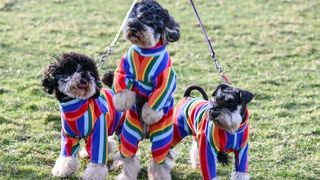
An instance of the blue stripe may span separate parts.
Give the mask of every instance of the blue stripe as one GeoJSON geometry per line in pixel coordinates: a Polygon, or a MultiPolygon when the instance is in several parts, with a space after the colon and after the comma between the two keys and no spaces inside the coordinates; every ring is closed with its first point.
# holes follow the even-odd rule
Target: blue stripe
{"type": "Polygon", "coordinates": [[[146,48],[141,48],[136,45],[133,45],[134,50],[138,52],[140,55],[147,56],[158,56],[166,50],[166,45],[164,45],[158,48],[152,48],[154,49],[146,48]]]}

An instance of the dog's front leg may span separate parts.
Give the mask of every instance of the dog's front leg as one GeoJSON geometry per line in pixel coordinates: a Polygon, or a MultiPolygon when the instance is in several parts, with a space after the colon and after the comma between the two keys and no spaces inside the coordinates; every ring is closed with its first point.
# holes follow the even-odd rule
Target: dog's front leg
{"type": "Polygon", "coordinates": [[[80,164],[78,158],[75,157],[79,148],[79,139],[75,139],[69,136],[67,136],[62,130],[61,135],[61,156],[57,159],[55,164],[52,170],[52,175],[56,177],[63,178],[69,177],[70,176],[74,174],[78,169],[80,164]]]}
{"type": "Polygon", "coordinates": [[[123,112],[129,109],[135,104],[136,100],[136,93],[132,91],[126,89],[114,95],[113,100],[115,107],[118,111],[123,112]]]}
{"type": "Polygon", "coordinates": [[[249,180],[250,178],[249,174],[247,173],[248,163],[248,151],[249,147],[247,143],[244,147],[240,148],[240,150],[239,151],[235,153],[235,172],[232,172],[231,175],[230,179],[233,180],[249,180]]]}
{"type": "Polygon", "coordinates": [[[197,135],[198,144],[199,152],[199,156],[200,166],[202,174],[203,179],[206,179],[215,180],[217,175],[216,172],[217,159],[213,152],[212,151],[209,141],[208,141],[206,136],[205,133],[201,133],[197,135]]]}
{"type": "Polygon", "coordinates": [[[142,108],[142,112],[141,116],[143,121],[147,124],[150,125],[154,124],[158,122],[162,119],[163,115],[164,115],[163,110],[157,111],[152,109],[148,104],[149,103],[145,103],[142,108]]]}

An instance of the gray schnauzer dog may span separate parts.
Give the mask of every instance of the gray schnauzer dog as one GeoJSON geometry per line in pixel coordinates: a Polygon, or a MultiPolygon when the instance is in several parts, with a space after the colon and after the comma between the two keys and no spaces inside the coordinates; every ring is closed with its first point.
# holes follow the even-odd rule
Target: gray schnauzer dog
{"type": "Polygon", "coordinates": [[[215,90],[210,100],[205,92],[201,87],[194,85],[191,86],[186,89],[183,99],[176,105],[174,113],[174,139],[172,144],[172,148],[181,141],[186,136],[190,135],[194,136],[194,141],[190,153],[190,157],[193,168],[201,168],[203,179],[216,179],[216,174],[217,160],[226,165],[229,161],[227,153],[234,152],[235,156],[235,171],[231,175],[231,179],[249,179],[248,171],[248,149],[249,127],[248,123],[249,119],[249,114],[247,108],[247,104],[253,99],[254,95],[248,91],[222,84],[215,90]],[[199,90],[205,100],[191,97],[192,90],[199,90]]]}

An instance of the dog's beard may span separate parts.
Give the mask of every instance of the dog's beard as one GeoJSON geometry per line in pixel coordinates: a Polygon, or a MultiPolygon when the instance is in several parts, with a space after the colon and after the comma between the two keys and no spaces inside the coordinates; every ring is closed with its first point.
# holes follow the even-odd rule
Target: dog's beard
{"type": "Polygon", "coordinates": [[[159,42],[160,38],[160,34],[154,35],[155,34],[154,30],[150,27],[148,26],[144,26],[145,30],[143,30],[136,32],[132,32],[129,27],[126,27],[125,33],[126,39],[127,39],[132,43],[137,45],[142,48],[149,48],[153,47],[159,42]]]}
{"type": "Polygon", "coordinates": [[[215,118],[215,124],[221,128],[233,134],[236,133],[239,128],[242,121],[242,117],[240,113],[241,107],[242,106],[238,106],[236,110],[232,112],[231,113],[228,109],[224,108],[220,111],[220,115],[219,116],[215,118]]]}
{"type": "Polygon", "coordinates": [[[97,88],[94,81],[94,79],[90,74],[89,77],[90,77],[87,85],[86,86],[82,86],[80,82],[81,78],[81,73],[76,72],[73,75],[66,79],[60,80],[58,82],[59,84],[58,89],[63,93],[72,98],[81,99],[87,99],[94,95],[96,91],[96,87],[97,88]]]}

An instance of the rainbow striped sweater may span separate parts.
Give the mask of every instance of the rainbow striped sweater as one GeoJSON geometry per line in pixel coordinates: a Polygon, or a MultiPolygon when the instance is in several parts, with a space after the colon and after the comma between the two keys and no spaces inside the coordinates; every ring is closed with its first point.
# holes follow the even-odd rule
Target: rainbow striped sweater
{"type": "Polygon", "coordinates": [[[145,96],[148,100],[148,105],[153,109],[158,111],[163,110],[165,115],[173,105],[174,98],[173,96],[176,86],[176,75],[172,65],[170,57],[165,45],[158,43],[155,47],[146,49],[133,45],[130,49],[125,56],[122,57],[121,61],[116,70],[115,73],[113,88],[116,93],[120,92],[126,89],[134,91],[138,94],[145,96]]]}
{"type": "Polygon", "coordinates": [[[185,137],[189,135],[193,135],[198,143],[200,166],[202,171],[203,179],[212,179],[216,177],[216,159],[218,152],[234,152],[235,156],[235,170],[238,172],[247,172],[248,164],[248,147],[249,129],[248,125],[249,115],[247,109],[245,115],[245,119],[236,133],[232,134],[214,125],[213,121],[210,121],[206,112],[211,108],[209,102],[201,99],[193,98],[183,98],[176,106],[174,112],[174,138],[172,144],[174,146],[180,142],[185,137]]]}
{"type": "Polygon", "coordinates": [[[60,103],[61,119],[62,124],[61,139],[61,149],[60,156],[76,156],[78,150],[80,146],[79,141],[84,138],[86,142],[86,149],[89,155],[91,162],[96,163],[106,163],[107,149],[107,136],[111,135],[115,132],[120,133],[125,116],[125,114],[116,110],[113,104],[112,98],[114,94],[112,90],[108,89],[101,89],[99,98],[92,99],[94,98],[84,99],[75,99],[64,103],[60,103]]]}

